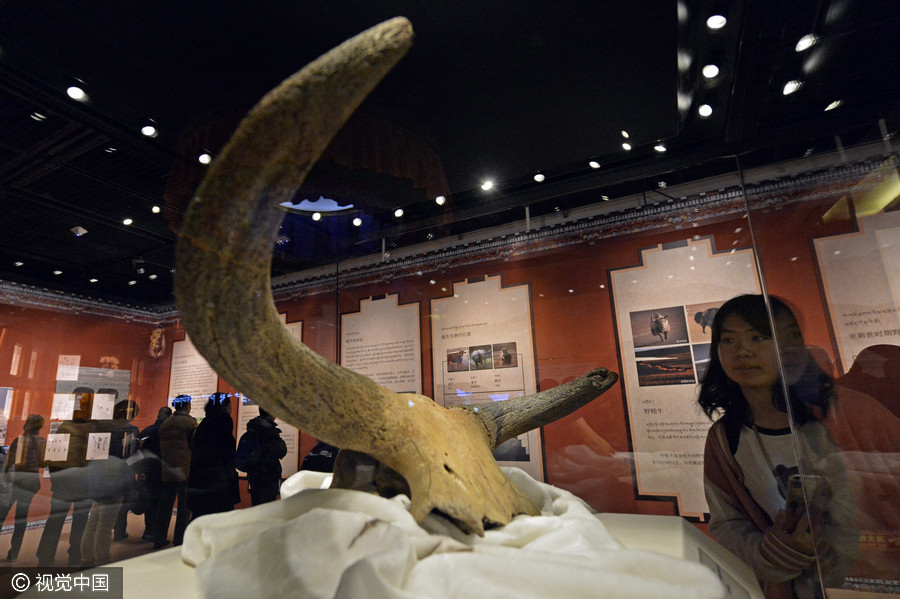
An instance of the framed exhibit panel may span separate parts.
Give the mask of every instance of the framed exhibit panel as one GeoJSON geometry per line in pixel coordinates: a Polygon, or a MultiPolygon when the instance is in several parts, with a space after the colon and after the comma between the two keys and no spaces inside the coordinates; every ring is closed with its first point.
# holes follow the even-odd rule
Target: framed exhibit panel
{"type": "Polygon", "coordinates": [[[368,298],[360,301],[358,312],[346,313],[341,316],[340,362],[342,366],[370,378],[383,387],[396,392],[423,394],[420,328],[420,303],[416,302],[400,305],[397,294],[389,294],[380,298],[368,298]]]}
{"type": "Polygon", "coordinates": [[[217,391],[218,381],[218,376],[192,344],[186,332],[185,339],[172,343],[172,354],[168,393],[168,401],[170,406],[173,398],[182,394],[188,395],[192,398],[191,409],[191,415],[198,419],[202,419],[204,415],[204,406],[209,396],[217,391]]]}
{"type": "Polygon", "coordinates": [[[634,482],[637,495],[642,498],[659,498],[675,502],[677,514],[702,520],[708,510],[703,491],[703,449],[710,422],[699,409],[696,400],[697,384],[709,359],[710,325],[717,306],[730,298],[743,293],[759,293],[759,284],[753,251],[749,249],[717,252],[711,238],[695,238],[688,240],[641,250],[639,265],[612,271],[610,276],[621,360],[630,443],[633,451],[634,482]]]}
{"type": "Polygon", "coordinates": [[[858,232],[815,239],[816,254],[831,321],[839,352],[840,375],[847,372],[863,349],[876,344],[900,345],[900,210],[865,217],[858,219],[858,232]]]}
{"type": "MultiPolygon", "coordinates": [[[[481,403],[525,396],[536,392],[536,381],[530,286],[526,285],[504,287],[500,276],[488,276],[483,279],[471,279],[453,284],[453,296],[431,300],[431,321],[435,402],[445,406],[481,403]]],[[[499,463],[521,468],[537,479],[543,479],[542,448],[539,430],[534,430],[506,442],[494,450],[499,463]]]]}

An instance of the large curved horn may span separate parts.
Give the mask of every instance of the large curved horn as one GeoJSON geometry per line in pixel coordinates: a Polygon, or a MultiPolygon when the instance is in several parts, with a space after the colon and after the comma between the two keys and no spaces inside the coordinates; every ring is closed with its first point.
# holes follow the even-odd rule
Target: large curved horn
{"type": "Polygon", "coordinates": [[[472,417],[471,411],[442,409],[426,396],[392,393],[365,377],[323,359],[290,335],[281,323],[271,293],[270,264],[277,233],[284,214],[276,206],[291,197],[323,150],[353,111],[410,46],[413,32],[407,20],[399,17],[368,30],[321,57],[266,95],[242,122],[190,202],[178,240],[175,294],[182,321],[195,346],[220,376],[275,415],[321,439],[342,448],[368,454],[402,475],[410,485],[412,514],[418,521],[435,509],[454,519],[463,530],[482,533],[485,522],[502,524],[521,513],[537,514],[536,506],[503,475],[492,456],[486,420],[472,417]]]}

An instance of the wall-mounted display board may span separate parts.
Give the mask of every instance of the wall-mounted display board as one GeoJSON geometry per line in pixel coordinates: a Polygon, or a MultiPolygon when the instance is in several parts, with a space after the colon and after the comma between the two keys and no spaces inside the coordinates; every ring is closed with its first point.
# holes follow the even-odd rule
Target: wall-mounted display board
{"type": "Polygon", "coordinates": [[[710,423],[696,402],[697,385],[709,360],[710,325],[717,306],[739,294],[760,292],[753,250],[731,250],[718,254],[708,237],[648,248],[641,252],[639,266],[611,271],[611,279],[622,367],[622,373],[637,496],[641,499],[658,498],[676,502],[676,514],[703,520],[708,508],[704,497],[702,471],[704,443],[710,423]]]}
{"type": "Polygon", "coordinates": [[[819,268],[828,305],[830,319],[838,344],[841,374],[846,373],[861,350],[875,344],[900,345],[900,210],[859,218],[858,232],[816,239],[815,246],[819,268]]]}
{"type": "Polygon", "coordinates": [[[186,394],[192,398],[191,409],[191,415],[198,419],[202,419],[204,415],[204,407],[209,396],[217,391],[218,377],[216,373],[192,344],[186,333],[185,340],[172,342],[172,359],[169,382],[168,401],[170,407],[173,398],[179,395],[186,394]]]}
{"type": "Polygon", "coordinates": [[[113,408],[116,403],[129,398],[131,378],[131,371],[127,370],[87,367],[78,367],[76,377],[57,380],[51,413],[51,420],[66,420],[71,419],[74,408],[74,395],[71,395],[76,388],[87,388],[93,394],[91,415],[89,417],[94,420],[105,420],[113,418],[113,408]],[[68,395],[67,399],[58,396],[62,395],[68,395]],[[64,406],[65,401],[69,402],[68,407],[64,406]],[[64,410],[68,415],[62,416],[64,410]]]}
{"type": "Polygon", "coordinates": [[[5,443],[8,428],[8,423],[11,415],[13,398],[13,393],[14,391],[12,387],[0,387],[0,445],[4,445],[5,443]]]}
{"type": "MultiPolygon", "coordinates": [[[[434,400],[444,406],[500,401],[536,393],[536,378],[530,286],[526,285],[503,287],[500,276],[489,276],[481,280],[471,280],[453,284],[453,296],[431,300],[431,310],[434,386],[434,400]]],[[[543,480],[542,452],[540,431],[533,430],[503,444],[495,450],[495,457],[501,465],[519,467],[538,480],[543,480]]]]}
{"type": "Polygon", "coordinates": [[[358,312],[343,314],[341,320],[341,339],[340,362],[342,366],[368,377],[380,385],[395,392],[423,393],[421,355],[420,324],[420,306],[418,302],[398,306],[398,296],[393,293],[379,299],[370,298],[361,300],[358,312]]]}

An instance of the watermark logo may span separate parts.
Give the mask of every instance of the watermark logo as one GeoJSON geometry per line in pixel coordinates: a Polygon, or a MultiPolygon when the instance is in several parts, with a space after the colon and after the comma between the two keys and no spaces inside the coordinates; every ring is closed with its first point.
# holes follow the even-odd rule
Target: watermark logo
{"type": "Polygon", "coordinates": [[[121,567],[103,567],[84,570],[76,568],[8,568],[0,568],[0,596],[10,599],[14,597],[23,599],[38,598],[71,599],[123,599],[123,571],[121,567]]]}

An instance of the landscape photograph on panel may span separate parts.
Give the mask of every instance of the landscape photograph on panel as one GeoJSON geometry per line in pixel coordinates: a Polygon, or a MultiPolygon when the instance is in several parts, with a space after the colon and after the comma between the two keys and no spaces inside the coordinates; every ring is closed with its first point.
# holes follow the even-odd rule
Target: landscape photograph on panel
{"type": "Polygon", "coordinates": [[[637,369],[639,386],[643,387],[652,386],[687,384],[695,384],[695,373],[690,348],[687,344],[672,347],[641,349],[635,351],[635,362],[637,369]]]}

